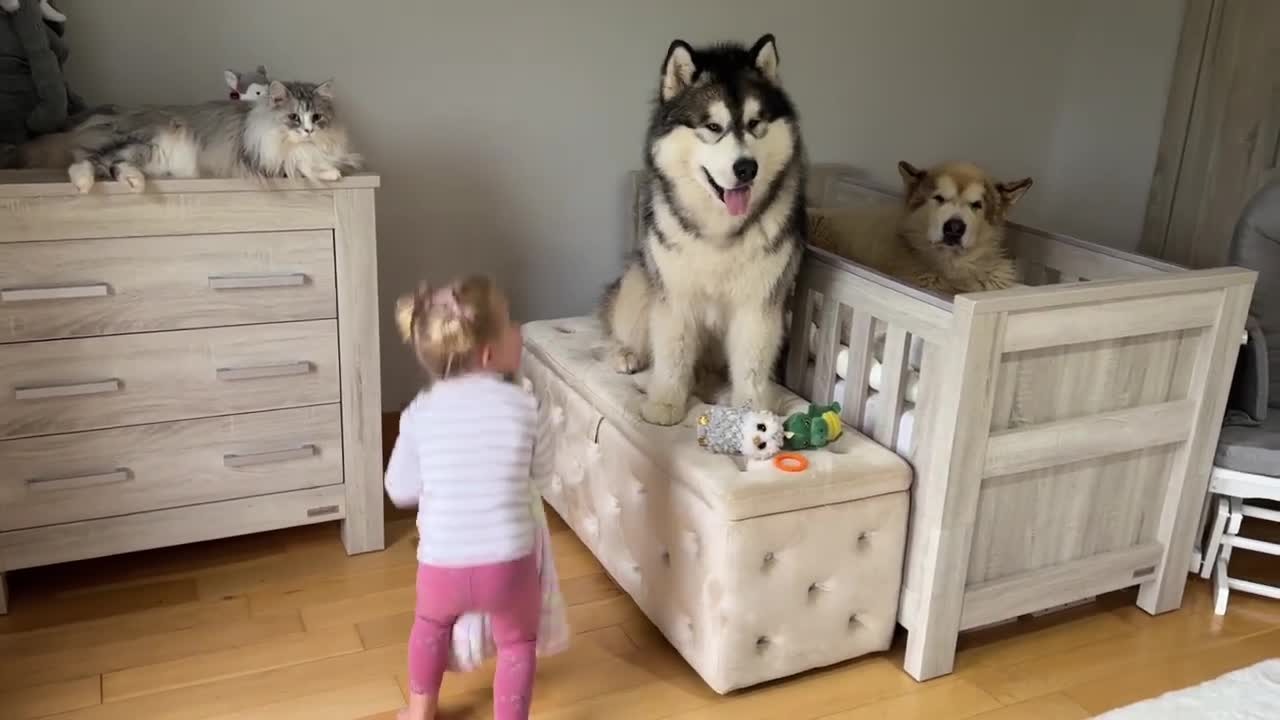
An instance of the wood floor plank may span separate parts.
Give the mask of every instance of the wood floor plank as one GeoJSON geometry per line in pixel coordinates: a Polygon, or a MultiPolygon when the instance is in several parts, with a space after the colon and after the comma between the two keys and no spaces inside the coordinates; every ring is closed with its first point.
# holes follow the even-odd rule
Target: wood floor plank
{"type": "Polygon", "coordinates": [[[673,720],[776,720],[781,717],[790,720],[807,720],[905,695],[916,690],[917,684],[898,667],[881,658],[873,657],[841,666],[742,691],[700,708],[672,716],[673,720]]]}
{"type": "Polygon", "coordinates": [[[0,633],[0,656],[12,658],[61,650],[81,648],[161,634],[201,625],[235,622],[249,617],[247,600],[241,599],[192,604],[51,627],[30,631],[5,634],[0,633]]]}
{"type": "Polygon", "coordinates": [[[1135,665],[1124,671],[1071,687],[1063,693],[1094,715],[1177,689],[1202,683],[1234,670],[1271,658],[1280,657],[1280,629],[1245,638],[1197,653],[1172,657],[1165,661],[1144,665],[1135,665]]]}
{"type": "Polygon", "coordinates": [[[150,583],[139,586],[109,589],[27,603],[20,594],[13,600],[10,615],[0,616],[0,633],[13,633],[100,619],[191,602],[198,599],[196,582],[191,578],[150,583]]]}
{"type": "Polygon", "coordinates": [[[350,600],[376,593],[403,589],[414,584],[415,565],[404,565],[396,567],[382,568],[368,572],[334,577],[303,577],[282,581],[247,593],[252,615],[263,615],[286,612],[297,612],[307,607],[350,600]]]}
{"type": "Polygon", "coordinates": [[[359,652],[364,649],[353,627],[339,627],[317,632],[298,632],[231,649],[195,654],[181,659],[147,665],[140,665],[105,674],[102,679],[102,694],[105,703],[220,680],[239,677],[332,657],[359,652]]]}
{"type": "Polygon", "coordinates": [[[228,714],[211,716],[212,720],[257,720],[269,718],[273,720],[347,720],[376,713],[390,713],[403,706],[404,702],[400,689],[392,678],[384,677],[344,686],[318,693],[284,700],[228,714]]]}
{"type": "Polygon", "coordinates": [[[561,591],[567,606],[571,607],[586,603],[622,597],[624,593],[605,573],[599,572],[566,579],[561,581],[561,591]]]}
{"type": "MultiPolygon", "coordinates": [[[[944,678],[930,683],[916,691],[853,708],[839,713],[823,716],[824,720],[867,720],[878,719],[909,720],[962,720],[1002,707],[997,700],[976,686],[960,678],[944,678]]],[[[778,707],[779,714],[788,713],[787,707],[778,707]]]]}
{"type": "Polygon", "coordinates": [[[621,595],[616,597],[569,606],[567,611],[569,623],[573,632],[580,633],[621,624],[629,620],[645,617],[628,596],[621,595]]]}
{"type": "Polygon", "coordinates": [[[100,679],[97,675],[73,680],[19,689],[0,693],[0,716],[7,720],[32,720],[99,704],[101,700],[100,689],[100,679]]]}
{"type": "Polygon", "coordinates": [[[243,676],[139,696],[66,713],[57,720],[201,720],[267,706],[294,698],[317,694],[363,682],[393,677],[405,665],[406,647],[402,645],[364,651],[243,676]]]}
{"type": "Polygon", "coordinates": [[[263,619],[245,619],[220,625],[202,624],[161,634],[152,634],[83,647],[62,648],[43,653],[26,653],[13,663],[14,671],[0,671],[0,690],[37,685],[103,674],[156,663],[185,659],[203,652],[240,648],[250,644],[276,639],[302,630],[301,622],[296,614],[263,619]]]}
{"type": "Polygon", "coordinates": [[[1217,617],[1209,613],[1184,610],[1146,619],[1142,631],[1086,645],[1054,655],[1032,660],[968,677],[1003,703],[1010,704],[1062,691],[1074,686],[1119,675],[1135,664],[1160,663],[1173,657],[1205,652],[1216,646],[1225,645],[1269,629],[1266,625],[1242,616],[1217,617]]]}
{"type": "Polygon", "coordinates": [[[973,716],[972,720],[1087,720],[1094,715],[1089,712],[1064,695],[1054,694],[1012,705],[1009,705],[973,716]]]}

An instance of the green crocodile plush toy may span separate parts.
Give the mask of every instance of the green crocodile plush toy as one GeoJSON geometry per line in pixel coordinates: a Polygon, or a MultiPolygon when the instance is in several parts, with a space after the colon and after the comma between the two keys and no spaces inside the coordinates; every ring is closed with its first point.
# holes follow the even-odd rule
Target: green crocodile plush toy
{"type": "Polygon", "coordinates": [[[784,424],[785,438],[785,447],[789,450],[797,450],[821,448],[838,439],[844,433],[840,416],[841,406],[837,401],[827,406],[811,405],[807,412],[797,412],[788,417],[784,424]]]}

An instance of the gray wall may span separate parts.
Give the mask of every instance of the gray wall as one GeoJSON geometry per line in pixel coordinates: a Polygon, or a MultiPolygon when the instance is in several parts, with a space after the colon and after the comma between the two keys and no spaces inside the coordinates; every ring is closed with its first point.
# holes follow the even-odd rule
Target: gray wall
{"type": "MultiPolygon", "coordinates": [[[[436,280],[469,268],[495,273],[507,284],[524,319],[588,312],[601,286],[619,269],[625,216],[624,172],[640,165],[640,143],[663,52],[676,35],[694,42],[778,35],[783,77],[801,111],[812,159],[857,164],[878,180],[897,183],[896,160],[925,164],[949,158],[975,159],[1002,176],[1032,175],[1038,181],[1016,216],[1021,220],[1131,249],[1137,245],[1184,3],[1174,0],[794,0],[767,4],[725,0],[216,0],[61,0],[70,18],[71,76],[76,88],[94,102],[191,102],[225,96],[221,70],[265,63],[276,76],[314,80],[334,76],[354,135],[384,180],[378,203],[381,304],[386,308],[421,276],[436,280]]],[[[416,372],[384,321],[385,405],[395,408],[415,390],[416,372]]]]}

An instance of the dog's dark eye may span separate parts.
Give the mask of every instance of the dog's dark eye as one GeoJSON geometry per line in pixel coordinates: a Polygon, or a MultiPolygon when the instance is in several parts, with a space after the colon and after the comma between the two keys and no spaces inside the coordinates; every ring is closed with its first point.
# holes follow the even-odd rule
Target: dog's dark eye
{"type": "Polygon", "coordinates": [[[755,133],[759,128],[762,122],[758,119],[751,119],[747,124],[747,128],[748,132],[755,133]]]}
{"type": "Polygon", "coordinates": [[[312,117],[312,121],[316,123],[318,123],[322,121],[323,120],[323,116],[319,114],[313,114],[312,117]]]}
{"type": "Polygon", "coordinates": [[[970,203],[973,210],[978,211],[982,210],[984,204],[980,201],[976,201],[971,203],[970,203]]]}
{"type": "Polygon", "coordinates": [[[708,131],[714,134],[721,134],[724,130],[723,126],[717,123],[708,123],[705,127],[708,131]]]}
{"type": "Polygon", "coordinates": [[[765,424],[761,423],[757,425],[757,429],[759,432],[763,432],[767,431],[767,428],[765,424]]]}
{"type": "Polygon", "coordinates": [[[938,195],[934,195],[932,199],[940,204],[944,203],[946,201],[944,197],[939,194],[938,195]]]}
{"type": "Polygon", "coordinates": [[[290,113],[288,116],[288,120],[291,122],[296,123],[300,121],[300,116],[296,113],[290,113]]]}

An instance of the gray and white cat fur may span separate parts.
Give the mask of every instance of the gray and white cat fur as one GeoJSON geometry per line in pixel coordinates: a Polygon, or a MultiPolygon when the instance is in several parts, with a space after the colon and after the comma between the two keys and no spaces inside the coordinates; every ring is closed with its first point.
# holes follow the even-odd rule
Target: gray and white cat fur
{"type": "Polygon", "coordinates": [[[194,177],[300,178],[316,181],[335,181],[362,164],[362,157],[351,151],[347,135],[334,112],[332,82],[319,83],[271,81],[266,98],[258,103],[228,100],[185,106],[108,107],[94,112],[69,132],[73,161],[67,172],[72,183],[83,193],[89,191],[97,178],[112,178],[124,182],[134,191],[143,191],[147,177],[194,177]]]}

